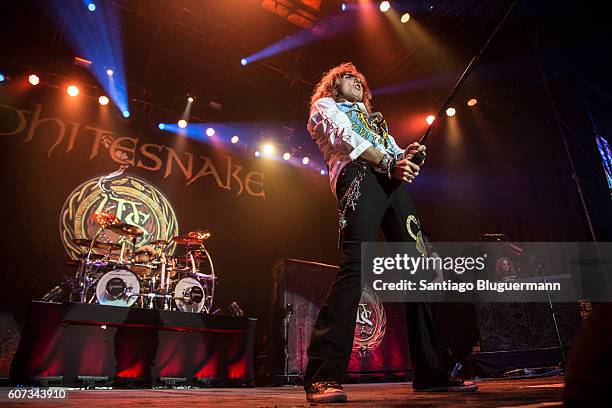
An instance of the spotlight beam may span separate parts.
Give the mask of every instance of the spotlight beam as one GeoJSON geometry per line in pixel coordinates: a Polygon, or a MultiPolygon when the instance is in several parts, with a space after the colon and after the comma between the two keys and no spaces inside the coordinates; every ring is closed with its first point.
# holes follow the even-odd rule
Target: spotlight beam
{"type": "Polygon", "coordinates": [[[277,42],[241,60],[243,66],[262,59],[290,51],[296,48],[316,42],[322,39],[331,37],[339,34],[348,29],[352,24],[352,19],[341,12],[326,19],[320,21],[311,28],[301,30],[292,35],[277,42]]]}
{"type": "Polygon", "coordinates": [[[67,15],[70,19],[62,28],[66,33],[66,38],[80,57],[92,62],[87,68],[96,79],[106,94],[113,102],[121,112],[129,112],[127,89],[124,71],[121,35],[121,27],[117,24],[120,20],[116,14],[116,7],[110,2],[77,1],[71,2],[46,1],[41,3],[54,22],[61,25],[67,15]],[[96,4],[95,12],[88,10],[88,3],[96,4]],[[113,71],[112,75],[106,74],[109,69],[113,71]]]}

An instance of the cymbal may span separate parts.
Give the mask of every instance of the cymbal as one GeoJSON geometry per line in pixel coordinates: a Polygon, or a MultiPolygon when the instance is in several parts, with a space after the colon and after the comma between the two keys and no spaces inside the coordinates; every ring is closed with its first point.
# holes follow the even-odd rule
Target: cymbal
{"type": "Polygon", "coordinates": [[[93,217],[96,222],[97,223],[102,227],[107,227],[108,225],[121,223],[120,222],[120,220],[114,214],[107,212],[102,211],[94,214],[93,217]]]}
{"type": "MultiPolygon", "coordinates": [[[[122,247],[120,244],[100,242],[101,241],[96,241],[93,246],[93,248],[101,249],[106,250],[118,250],[122,247]]],[[[92,243],[92,239],[83,238],[73,239],[74,244],[84,247],[90,247],[92,243]]]]}
{"type": "Polygon", "coordinates": [[[118,223],[120,224],[115,224],[107,226],[106,228],[120,235],[128,237],[136,237],[144,235],[145,230],[135,225],[124,223],[118,223]]]}
{"type": "Polygon", "coordinates": [[[200,240],[204,240],[208,239],[211,235],[211,234],[209,230],[198,229],[198,230],[193,231],[186,233],[188,234],[185,235],[191,239],[200,240]]]}
{"type": "Polygon", "coordinates": [[[115,250],[119,250],[123,247],[122,246],[121,244],[113,243],[109,243],[101,242],[97,241],[94,245],[94,248],[110,251],[115,250]]]}
{"type": "Polygon", "coordinates": [[[180,245],[194,246],[198,246],[203,244],[203,240],[202,239],[198,239],[188,236],[176,236],[172,238],[172,241],[180,245]]]}
{"type": "Polygon", "coordinates": [[[73,239],[73,243],[74,243],[79,246],[88,247],[90,246],[92,241],[91,239],[83,238],[76,238],[78,239],[73,239]]]}

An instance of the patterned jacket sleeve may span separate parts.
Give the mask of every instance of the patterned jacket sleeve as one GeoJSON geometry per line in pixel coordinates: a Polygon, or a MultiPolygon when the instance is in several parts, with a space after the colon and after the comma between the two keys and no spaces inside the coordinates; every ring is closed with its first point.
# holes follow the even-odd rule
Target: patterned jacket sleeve
{"type": "Polygon", "coordinates": [[[394,138],[390,135],[389,136],[391,143],[391,148],[395,156],[395,160],[400,160],[404,158],[404,154],[405,154],[404,150],[397,145],[394,138]]]}
{"type": "Polygon", "coordinates": [[[324,141],[320,139],[328,139],[334,148],[344,152],[353,160],[359,157],[372,143],[359,135],[353,131],[350,120],[347,115],[338,108],[335,102],[332,98],[320,98],[312,106],[308,123],[308,131],[318,144],[324,141]]]}

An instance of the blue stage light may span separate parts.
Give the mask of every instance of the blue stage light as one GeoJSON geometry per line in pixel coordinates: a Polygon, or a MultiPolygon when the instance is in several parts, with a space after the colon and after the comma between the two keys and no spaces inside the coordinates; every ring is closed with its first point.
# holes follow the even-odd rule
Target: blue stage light
{"type": "Polygon", "coordinates": [[[112,5],[111,1],[80,0],[82,1],[48,1],[40,2],[43,8],[49,15],[50,20],[61,26],[62,31],[67,41],[72,47],[75,53],[80,58],[89,62],[87,68],[96,79],[102,89],[104,95],[108,97],[122,114],[130,111],[127,84],[124,67],[123,43],[118,8],[112,5]],[[62,25],[65,20],[64,15],[71,15],[69,23],[62,25]],[[113,75],[108,75],[107,71],[109,68],[113,71],[113,75]],[[95,12],[91,11],[95,8],[95,12]]]}
{"type": "Polygon", "coordinates": [[[0,74],[0,82],[3,82],[5,80],[5,76],[2,74],[0,74]]]}
{"type": "Polygon", "coordinates": [[[248,62],[247,60],[243,58],[240,62],[241,62],[241,65],[245,66],[249,63],[248,62]]]}
{"type": "Polygon", "coordinates": [[[165,125],[162,123],[161,122],[158,126],[158,127],[160,130],[164,130],[165,129],[165,125]]]}
{"type": "Polygon", "coordinates": [[[126,110],[125,109],[122,113],[123,117],[128,118],[130,117],[130,112],[126,110]]]}
{"type": "MultiPolygon", "coordinates": [[[[355,24],[355,20],[348,15],[351,13],[337,13],[321,21],[320,20],[315,26],[304,29],[285,37],[277,42],[243,59],[243,65],[286,52],[313,43],[321,41],[323,39],[333,37],[347,30],[355,24]]],[[[344,7],[348,10],[348,6],[344,7]]]]}

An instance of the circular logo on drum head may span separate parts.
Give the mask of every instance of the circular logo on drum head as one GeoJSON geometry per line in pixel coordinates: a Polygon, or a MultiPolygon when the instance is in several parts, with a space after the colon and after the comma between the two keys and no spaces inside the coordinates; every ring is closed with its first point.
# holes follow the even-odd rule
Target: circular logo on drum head
{"type": "Polygon", "coordinates": [[[125,282],[120,278],[116,277],[109,280],[106,285],[106,292],[111,298],[115,299],[119,297],[124,294],[126,290],[126,286],[125,282]]]}
{"type": "MultiPolygon", "coordinates": [[[[179,228],[175,213],[169,201],[161,191],[148,182],[136,176],[124,173],[124,168],[103,177],[95,178],[85,182],[76,188],[67,198],[62,209],[60,219],[60,233],[63,245],[71,258],[76,259],[80,256],[81,248],[72,241],[77,238],[93,238],[99,229],[99,225],[94,221],[93,214],[103,211],[116,215],[121,222],[139,226],[145,230],[145,234],[138,238],[137,246],[144,245],[154,240],[169,240],[174,236],[178,235],[179,228]]],[[[119,243],[128,239],[105,229],[98,237],[98,241],[119,243]]],[[[170,245],[168,253],[173,253],[174,245],[170,245]]]]}
{"type": "Polygon", "coordinates": [[[194,303],[199,303],[203,300],[204,296],[204,294],[202,288],[197,286],[192,286],[192,287],[186,290],[185,297],[189,299],[188,301],[194,303]]]}

